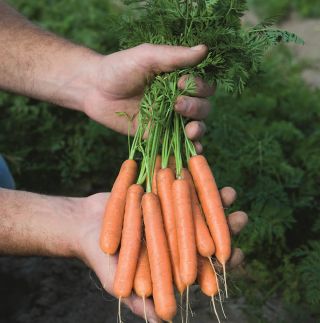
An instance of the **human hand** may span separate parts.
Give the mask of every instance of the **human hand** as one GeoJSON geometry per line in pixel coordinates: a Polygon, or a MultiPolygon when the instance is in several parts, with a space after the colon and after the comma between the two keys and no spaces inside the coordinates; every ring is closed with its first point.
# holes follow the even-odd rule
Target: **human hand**
{"type": "MultiPolygon", "coordinates": [[[[113,295],[113,284],[117,263],[117,256],[109,256],[102,252],[99,246],[99,238],[105,204],[109,194],[99,193],[84,199],[82,208],[83,212],[79,218],[80,222],[78,226],[81,230],[78,240],[79,242],[79,257],[95,272],[101,283],[107,292],[113,295]]],[[[228,220],[230,231],[234,234],[239,233],[247,223],[248,219],[246,213],[239,211],[233,213],[228,216],[228,220]]],[[[132,296],[122,300],[131,310],[134,314],[144,317],[143,303],[141,298],[134,294],[132,296]]],[[[229,207],[236,199],[236,193],[233,188],[227,187],[221,190],[221,195],[224,207],[229,207]]],[[[233,268],[241,264],[244,257],[241,249],[235,249],[229,261],[229,267],[233,268]]],[[[155,312],[153,303],[151,299],[146,299],[146,313],[150,323],[159,322],[155,312]]]]}
{"type": "MultiPolygon", "coordinates": [[[[124,112],[131,116],[136,115],[147,84],[155,75],[161,72],[169,72],[183,67],[195,65],[201,62],[207,54],[207,49],[205,45],[200,45],[194,48],[178,47],[174,46],[145,44],[130,49],[121,51],[107,56],[101,56],[96,62],[96,68],[91,72],[87,90],[83,100],[83,111],[91,118],[102,124],[123,134],[127,134],[128,128],[127,120],[116,115],[116,112],[124,112]]],[[[175,107],[176,111],[193,120],[186,127],[186,132],[188,137],[195,142],[196,148],[200,154],[202,147],[198,141],[205,132],[205,126],[202,121],[208,114],[210,110],[210,101],[206,98],[214,94],[214,88],[203,81],[199,78],[196,78],[196,92],[193,97],[185,96],[178,97],[175,107]]],[[[188,76],[183,76],[178,83],[179,88],[183,89],[188,76]]],[[[137,124],[134,120],[131,132],[135,132],[137,124]]]]}

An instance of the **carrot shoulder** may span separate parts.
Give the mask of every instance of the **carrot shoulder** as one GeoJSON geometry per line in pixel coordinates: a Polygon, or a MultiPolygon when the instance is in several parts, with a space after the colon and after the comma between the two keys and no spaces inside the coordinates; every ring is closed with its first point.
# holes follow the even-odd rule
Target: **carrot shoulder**
{"type": "Polygon", "coordinates": [[[122,165],[116,180],[114,184],[109,198],[107,202],[101,231],[100,236],[100,246],[102,250],[106,253],[111,255],[116,253],[120,243],[125,207],[126,196],[128,189],[134,182],[136,178],[137,170],[137,163],[133,160],[125,160],[122,165]]]}

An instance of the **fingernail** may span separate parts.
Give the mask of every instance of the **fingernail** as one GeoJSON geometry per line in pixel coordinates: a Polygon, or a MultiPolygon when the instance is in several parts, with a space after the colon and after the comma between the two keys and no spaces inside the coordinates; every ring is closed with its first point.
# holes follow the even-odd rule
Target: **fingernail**
{"type": "Polygon", "coordinates": [[[190,50],[198,51],[202,50],[204,46],[205,45],[198,45],[190,48],[192,49],[190,50]]]}

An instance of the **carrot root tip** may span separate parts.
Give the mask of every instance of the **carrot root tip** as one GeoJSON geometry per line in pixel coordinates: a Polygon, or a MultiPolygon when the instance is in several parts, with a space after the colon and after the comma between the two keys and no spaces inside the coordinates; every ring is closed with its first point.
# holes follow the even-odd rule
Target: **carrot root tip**
{"type": "Polygon", "coordinates": [[[145,296],[143,296],[143,303],[144,313],[145,323],[148,323],[146,311],[146,305],[145,296]]]}
{"type": "Polygon", "coordinates": [[[183,307],[183,293],[181,293],[180,296],[180,311],[181,319],[181,323],[184,323],[183,307]]]}
{"type": "Polygon", "coordinates": [[[226,270],[226,265],[224,264],[222,265],[223,269],[223,277],[225,290],[226,296],[227,299],[228,297],[228,292],[227,285],[226,270]]]}
{"type": "Polygon", "coordinates": [[[208,257],[210,264],[215,274],[217,286],[219,298],[219,301],[223,315],[225,319],[227,318],[223,307],[221,294],[221,290],[219,286],[219,284],[218,275],[216,271],[213,263],[211,257],[208,257]]]}
{"type": "Polygon", "coordinates": [[[119,323],[123,323],[121,317],[121,296],[118,301],[118,321],[119,323]]]}
{"type": "Polygon", "coordinates": [[[189,286],[187,286],[186,297],[186,318],[185,322],[188,323],[188,319],[189,305],[189,286]]]}
{"type": "Polygon", "coordinates": [[[216,309],[214,297],[213,295],[211,298],[211,300],[213,307],[214,312],[217,319],[219,323],[221,323],[219,316],[216,309]]]}

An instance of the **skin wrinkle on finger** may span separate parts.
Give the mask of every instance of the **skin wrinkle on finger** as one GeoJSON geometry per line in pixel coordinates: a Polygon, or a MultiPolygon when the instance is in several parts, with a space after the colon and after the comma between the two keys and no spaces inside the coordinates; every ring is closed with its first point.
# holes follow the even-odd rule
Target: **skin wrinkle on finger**
{"type": "Polygon", "coordinates": [[[209,100],[208,99],[200,98],[195,97],[181,96],[178,101],[175,106],[175,110],[185,117],[194,119],[195,120],[200,120],[204,119],[208,116],[211,109],[211,104],[209,100]]]}

